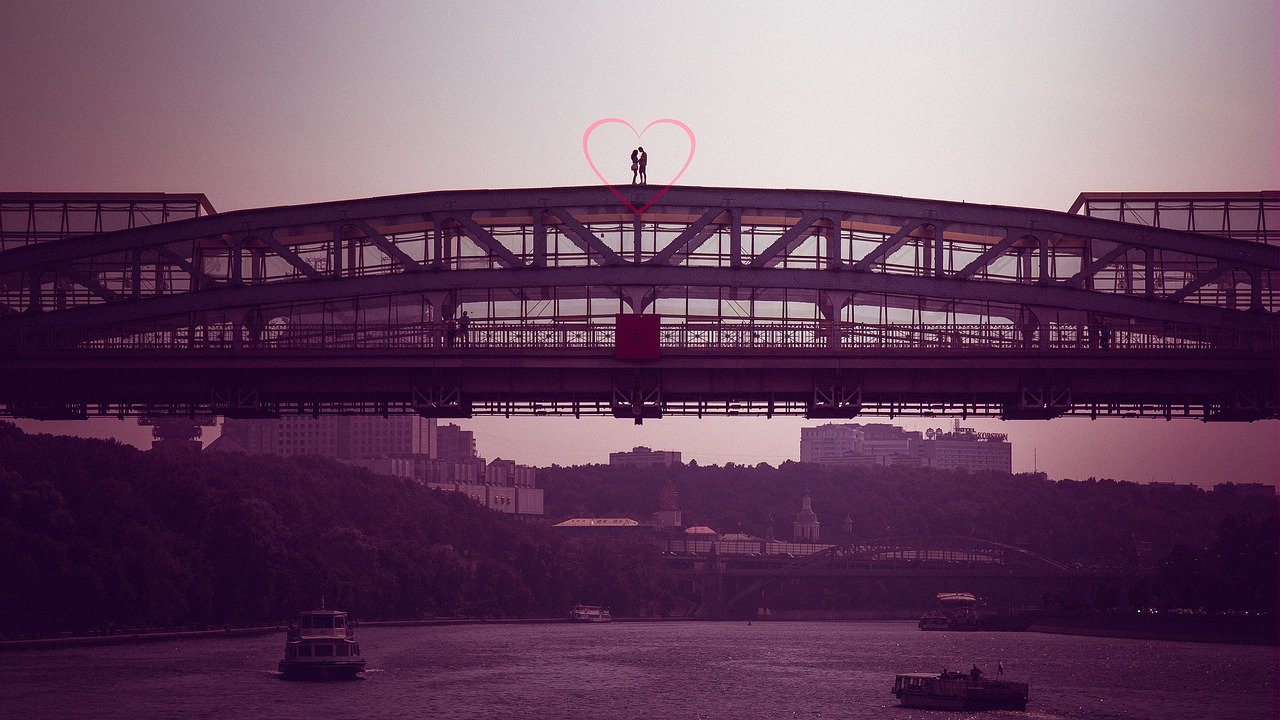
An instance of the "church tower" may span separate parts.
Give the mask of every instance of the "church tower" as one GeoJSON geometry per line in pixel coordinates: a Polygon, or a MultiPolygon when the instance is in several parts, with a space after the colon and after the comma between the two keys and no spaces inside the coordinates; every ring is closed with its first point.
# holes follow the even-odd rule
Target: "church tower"
{"type": "Polygon", "coordinates": [[[793,537],[796,542],[818,542],[820,534],[820,523],[811,507],[811,499],[807,490],[802,502],[802,509],[797,515],[793,527],[793,537]]]}
{"type": "Polygon", "coordinates": [[[668,476],[660,492],[658,512],[654,516],[655,525],[658,530],[682,527],[682,514],[678,507],[678,492],[672,480],[668,476]]]}

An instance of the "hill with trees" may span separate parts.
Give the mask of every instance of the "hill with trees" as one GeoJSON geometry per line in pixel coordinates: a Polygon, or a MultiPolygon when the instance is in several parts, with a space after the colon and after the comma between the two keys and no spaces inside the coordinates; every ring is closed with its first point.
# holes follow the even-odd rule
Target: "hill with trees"
{"type": "Polygon", "coordinates": [[[0,636],[12,638],[37,634],[147,627],[197,627],[275,623],[322,602],[349,610],[359,619],[441,616],[562,616],[574,602],[608,604],[624,615],[660,610],[668,593],[654,554],[640,547],[582,543],[543,525],[530,525],[482,507],[460,494],[436,491],[324,459],[152,453],[109,441],[25,434],[9,422],[0,425],[0,636]]]}
{"type": "MultiPolygon", "coordinates": [[[[0,638],[152,627],[213,627],[275,623],[324,601],[366,620],[464,616],[558,617],[577,601],[608,606],[617,616],[662,615],[686,605],[655,548],[640,537],[606,542],[567,535],[549,525],[566,517],[651,517],[666,479],[675,482],[686,523],[763,536],[771,525],[784,540],[806,491],[823,524],[823,542],[929,535],[962,535],[1016,545],[1064,563],[1130,566],[1143,548],[1149,568],[1137,595],[1171,607],[1273,611],[1277,604],[1280,532],[1275,498],[1100,480],[1051,482],[1042,475],[967,474],[915,468],[783,466],[553,467],[539,470],[547,508],[545,522],[529,523],[482,507],[467,498],[319,458],[144,452],[116,442],[29,434],[0,421],[0,638]]],[[[848,591],[866,606],[897,602],[872,585],[848,591]]],[[[824,602],[836,607],[846,591],[831,588],[824,602]]],[[[799,591],[796,606],[817,602],[799,591]]]]}
{"type": "Polygon", "coordinates": [[[1105,479],[1051,481],[1042,474],[967,473],[914,467],[829,466],[788,462],[776,467],[678,465],[666,468],[593,465],[541,470],[538,483],[546,490],[548,517],[630,517],[647,520],[656,509],[661,486],[669,477],[676,486],[685,525],[707,525],[722,533],[741,532],[763,538],[772,525],[776,538],[791,539],[791,524],[807,492],[822,524],[821,541],[834,544],[872,539],[956,535],[1018,546],[1062,563],[1127,568],[1140,575],[1130,602],[1141,605],[1148,596],[1169,607],[1273,611],[1280,599],[1280,518],[1275,497],[1261,497],[1227,487],[1212,492],[1189,486],[1148,485],[1105,479]]]}

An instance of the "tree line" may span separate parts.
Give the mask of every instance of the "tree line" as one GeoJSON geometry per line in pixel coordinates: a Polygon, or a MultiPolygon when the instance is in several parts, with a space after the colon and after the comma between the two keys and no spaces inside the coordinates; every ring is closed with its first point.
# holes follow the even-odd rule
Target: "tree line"
{"type": "Polygon", "coordinates": [[[365,620],[460,616],[553,617],[579,602],[609,606],[617,616],[662,615],[686,605],[654,547],[641,536],[606,541],[569,536],[550,525],[568,517],[651,517],[666,481],[675,484],[686,525],[708,525],[717,530],[786,539],[805,492],[820,517],[823,542],[933,535],[961,535],[1017,545],[1060,562],[1127,566],[1146,571],[1134,602],[1209,609],[1273,609],[1277,606],[1278,538],[1276,500],[1235,493],[1148,486],[1110,480],[1050,481],[1042,475],[943,472],[919,468],[829,467],[801,464],[651,468],[588,466],[543,468],[538,478],[547,500],[544,520],[530,523],[484,508],[461,494],[445,493],[322,458],[146,452],[112,441],[26,434],[10,423],[0,423],[0,637],[151,627],[214,627],[279,622],[322,601],[365,620]]]}
{"type": "Polygon", "coordinates": [[[721,466],[676,465],[662,469],[602,465],[548,468],[540,472],[548,516],[627,517],[645,518],[656,510],[662,485],[669,479],[676,486],[685,525],[707,525],[719,532],[792,539],[792,523],[807,493],[821,523],[821,542],[837,544],[865,540],[949,535],[970,537],[1016,546],[1064,564],[1123,569],[1134,579],[1122,604],[1213,611],[1245,610],[1271,612],[1280,604],[1280,518],[1276,496],[1260,496],[1229,485],[1213,492],[1191,486],[1148,485],[1110,479],[1050,480],[1043,474],[947,471],[916,467],[830,466],[786,462],[778,466],[721,466]]]}
{"type": "Polygon", "coordinates": [[[664,611],[669,593],[654,553],[635,545],[584,543],[544,525],[524,523],[483,507],[461,494],[437,491],[322,458],[143,452],[116,442],[24,433],[10,423],[0,423],[0,636],[12,638],[49,633],[156,627],[213,627],[281,622],[300,610],[325,604],[351,611],[359,619],[400,619],[439,616],[560,616],[575,602],[612,605],[622,615],[664,611]]]}

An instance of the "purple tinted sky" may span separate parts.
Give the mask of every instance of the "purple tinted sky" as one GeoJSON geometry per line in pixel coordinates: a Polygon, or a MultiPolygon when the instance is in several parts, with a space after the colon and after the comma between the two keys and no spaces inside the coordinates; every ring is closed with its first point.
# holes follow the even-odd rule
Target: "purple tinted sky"
{"type": "MultiPolygon", "coordinates": [[[[1066,210],[1080,191],[1199,191],[1276,189],[1275,9],[1269,0],[1180,3],[1123,0],[1056,2],[648,2],[640,3],[171,1],[77,2],[4,0],[0,14],[0,191],[203,191],[221,211],[441,189],[591,184],[597,182],[581,152],[582,133],[594,120],[618,116],[640,127],[661,117],[683,120],[697,135],[697,153],[682,184],[836,189],[1066,210]]],[[[975,428],[1011,434],[1015,471],[1038,468],[1054,478],[1100,476],[1143,481],[1276,483],[1280,477],[1280,422],[1217,426],[1183,422],[1062,419],[1049,422],[970,422],[975,428]]],[[[482,454],[539,465],[606,461],[608,451],[640,445],[677,450],[704,463],[777,463],[797,456],[801,419],[661,420],[639,426],[612,420],[478,418],[461,423],[477,432],[482,454]]],[[[647,135],[651,182],[666,182],[683,160],[688,141],[647,135]]],[[[146,445],[147,430],[116,423],[27,425],[56,432],[109,433],[146,445]]],[[[913,430],[949,425],[951,421],[902,421],[913,430]]]]}

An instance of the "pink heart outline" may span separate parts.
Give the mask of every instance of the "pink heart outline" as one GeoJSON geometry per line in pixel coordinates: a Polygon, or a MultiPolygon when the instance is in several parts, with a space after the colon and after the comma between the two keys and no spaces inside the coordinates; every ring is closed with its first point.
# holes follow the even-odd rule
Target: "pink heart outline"
{"type": "Polygon", "coordinates": [[[618,118],[605,118],[592,123],[583,134],[583,152],[592,170],[609,189],[620,200],[637,215],[642,213],[653,204],[674,185],[683,174],[691,162],[696,148],[696,139],[691,129],[683,122],[668,118],[656,120],[646,125],[644,129],[638,132],[629,122],[618,118]],[[631,129],[638,139],[650,128],[659,124],[669,124],[677,126],[687,134],[691,143],[690,152],[683,166],[671,181],[656,195],[647,203],[638,209],[617,191],[615,187],[603,175],[592,161],[588,147],[588,141],[591,134],[600,126],[611,123],[620,123],[631,129]]]}

